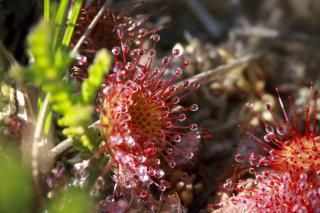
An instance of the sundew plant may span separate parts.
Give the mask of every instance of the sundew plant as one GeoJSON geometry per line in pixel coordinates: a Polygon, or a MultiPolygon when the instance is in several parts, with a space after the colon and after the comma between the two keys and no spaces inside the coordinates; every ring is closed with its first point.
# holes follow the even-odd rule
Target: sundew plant
{"type": "Polygon", "coordinates": [[[179,1],[143,0],[28,0],[0,1],[0,212],[46,212],[50,213],[89,212],[105,213],[144,212],[258,212],[295,212],[299,213],[320,212],[320,147],[319,124],[320,112],[318,92],[319,78],[319,6],[311,0],[279,2],[275,1],[191,0],[179,1]]]}

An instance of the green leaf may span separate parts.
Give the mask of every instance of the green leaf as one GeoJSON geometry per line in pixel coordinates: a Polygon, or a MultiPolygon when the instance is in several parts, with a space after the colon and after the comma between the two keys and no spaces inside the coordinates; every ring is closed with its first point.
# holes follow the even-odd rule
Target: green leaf
{"type": "Polygon", "coordinates": [[[50,0],[44,0],[44,20],[48,22],[50,21],[50,0]]]}
{"type": "Polygon", "coordinates": [[[55,19],[55,28],[54,32],[53,45],[55,48],[55,49],[59,47],[62,43],[62,39],[64,26],[67,12],[69,1],[70,0],[61,0],[59,5],[57,13],[55,19]]]}
{"type": "MultiPolygon", "coordinates": [[[[27,67],[22,67],[16,70],[16,75],[42,89],[45,93],[50,94],[50,105],[51,109],[58,113],[61,117],[58,121],[59,125],[65,128],[63,132],[66,136],[71,137],[76,140],[80,140],[83,146],[90,150],[94,149],[96,139],[90,132],[88,127],[92,121],[93,109],[92,102],[96,96],[96,92],[102,83],[106,72],[110,69],[111,61],[111,56],[106,50],[102,50],[97,53],[94,63],[90,66],[88,79],[84,80],[81,89],[81,94],[76,92],[76,89],[72,83],[65,80],[64,77],[70,66],[72,59],[71,53],[67,52],[67,50],[59,46],[56,49],[52,41],[57,32],[53,32],[48,22],[40,22],[33,32],[28,38],[29,51],[33,59],[33,63],[27,67]]],[[[45,128],[47,132],[50,125],[51,115],[49,110],[47,115],[40,119],[43,125],[41,129],[45,128]]]]}
{"type": "Polygon", "coordinates": [[[105,50],[100,50],[96,55],[94,62],[89,68],[89,75],[88,79],[85,80],[82,85],[82,94],[83,102],[89,104],[87,103],[93,102],[92,101],[95,97],[97,89],[100,87],[103,81],[103,78],[108,70],[111,64],[112,58],[109,53],[105,50]]]}
{"type": "Polygon", "coordinates": [[[93,108],[90,106],[83,106],[80,105],[76,106],[72,106],[72,108],[66,112],[64,117],[59,120],[59,125],[64,126],[80,126],[89,125],[88,121],[92,120],[91,119],[91,116],[93,112],[93,108]]]}
{"type": "Polygon", "coordinates": [[[52,121],[52,112],[48,112],[45,118],[44,128],[44,132],[47,136],[49,134],[52,121]]]}
{"type": "Polygon", "coordinates": [[[88,191],[75,188],[73,188],[64,193],[59,197],[55,200],[48,204],[48,212],[53,213],[81,213],[94,212],[93,200],[88,191]]]}
{"type": "Polygon", "coordinates": [[[59,49],[55,51],[52,41],[52,30],[49,24],[42,21],[35,29],[33,33],[28,37],[29,50],[31,54],[34,58],[32,65],[27,68],[26,72],[22,72],[25,80],[34,82],[38,86],[42,86],[48,84],[48,89],[52,85],[61,80],[67,70],[72,58],[69,54],[59,49]]]}
{"type": "Polygon", "coordinates": [[[0,143],[0,166],[1,170],[0,177],[0,212],[8,212],[13,213],[28,212],[28,210],[32,205],[33,195],[32,180],[30,171],[23,167],[22,162],[18,154],[18,151],[4,146],[5,143],[0,143]]]}
{"type": "Polygon", "coordinates": [[[66,31],[65,31],[62,43],[63,48],[65,49],[68,47],[72,37],[78,16],[80,12],[83,2],[83,0],[76,0],[74,4],[74,6],[72,10],[71,15],[66,31]]]}

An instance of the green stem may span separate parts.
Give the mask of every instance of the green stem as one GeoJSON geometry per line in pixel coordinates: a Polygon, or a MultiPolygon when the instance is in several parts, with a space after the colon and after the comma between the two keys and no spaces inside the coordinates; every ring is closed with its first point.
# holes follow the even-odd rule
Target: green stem
{"type": "Polygon", "coordinates": [[[67,13],[67,9],[69,2],[69,0],[61,0],[55,20],[55,26],[53,42],[54,48],[57,49],[57,47],[61,45],[62,35],[62,29],[64,28],[65,18],[67,13]]]}
{"type": "Polygon", "coordinates": [[[73,49],[72,48],[71,55],[75,55],[78,50],[83,42],[88,36],[94,28],[97,23],[102,16],[107,7],[108,7],[112,4],[113,0],[106,0],[106,1],[97,14],[91,22],[87,28],[87,29],[82,36],[78,41],[73,49]]]}
{"type": "Polygon", "coordinates": [[[78,17],[79,14],[83,3],[83,0],[76,0],[73,7],[69,23],[68,24],[66,31],[65,31],[62,43],[63,48],[65,48],[66,49],[68,47],[72,37],[75,27],[78,17]]]}
{"type": "Polygon", "coordinates": [[[47,22],[51,21],[50,20],[50,0],[44,0],[44,20],[47,22]]]}
{"type": "Polygon", "coordinates": [[[39,149],[39,144],[41,141],[41,136],[43,124],[46,116],[45,116],[49,105],[49,101],[51,97],[51,95],[52,94],[48,93],[45,98],[39,113],[37,121],[35,128],[33,137],[32,150],[32,173],[33,177],[36,182],[38,181],[38,172],[39,164],[38,159],[39,149]]]}

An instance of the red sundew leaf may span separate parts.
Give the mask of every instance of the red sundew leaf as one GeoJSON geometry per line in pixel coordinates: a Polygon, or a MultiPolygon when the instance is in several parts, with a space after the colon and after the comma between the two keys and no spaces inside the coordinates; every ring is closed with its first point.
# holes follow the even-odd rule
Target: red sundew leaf
{"type": "Polygon", "coordinates": [[[200,136],[200,131],[197,131],[193,132],[189,132],[184,135],[179,143],[176,144],[176,149],[179,149],[179,151],[177,150],[175,151],[174,158],[177,165],[181,165],[187,163],[188,161],[185,156],[185,153],[195,153],[198,151],[201,137],[200,136]]]}
{"type": "Polygon", "coordinates": [[[279,115],[275,113],[270,105],[266,103],[266,108],[272,117],[272,122],[266,121],[260,113],[256,111],[251,103],[247,104],[248,108],[254,113],[264,127],[265,131],[263,137],[249,130],[244,130],[249,139],[255,142],[252,147],[248,146],[246,142],[241,148],[236,156],[236,162],[249,162],[252,167],[264,168],[268,170],[287,171],[294,171],[298,168],[307,172],[316,173],[320,168],[319,152],[320,148],[319,142],[320,138],[317,132],[317,117],[316,119],[317,100],[318,92],[311,87],[310,94],[305,105],[305,118],[304,120],[298,117],[292,100],[290,96],[288,97],[289,107],[285,107],[283,99],[280,95],[279,89],[276,89],[279,105],[282,113],[279,115]],[[261,149],[257,151],[253,150],[257,147],[261,149]],[[299,125],[301,123],[304,125],[299,125]]]}
{"type": "Polygon", "coordinates": [[[199,107],[195,104],[177,109],[181,101],[193,91],[199,88],[200,84],[196,82],[191,83],[185,82],[183,86],[177,87],[173,84],[187,65],[186,63],[175,69],[174,74],[167,78],[163,77],[170,69],[171,62],[178,57],[178,50],[173,50],[172,54],[164,59],[159,67],[153,67],[153,61],[156,54],[155,45],[160,40],[160,36],[155,34],[150,38],[155,43],[150,50],[136,49],[131,50],[123,38],[123,30],[117,29],[117,35],[121,43],[118,47],[114,47],[112,52],[116,59],[112,70],[102,87],[102,101],[97,111],[101,113],[101,119],[100,126],[103,139],[106,143],[98,152],[108,152],[115,166],[114,171],[114,181],[121,187],[134,189],[140,197],[147,198],[149,194],[149,188],[153,183],[161,192],[172,186],[164,179],[168,169],[175,167],[177,163],[182,164],[193,158],[200,140],[200,134],[197,124],[185,124],[186,113],[197,111],[199,107]]]}

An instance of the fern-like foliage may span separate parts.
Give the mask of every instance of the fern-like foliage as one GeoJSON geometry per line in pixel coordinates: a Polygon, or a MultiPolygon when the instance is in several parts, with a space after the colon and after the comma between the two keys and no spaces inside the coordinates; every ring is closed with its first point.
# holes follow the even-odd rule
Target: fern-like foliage
{"type": "Polygon", "coordinates": [[[92,103],[96,95],[96,91],[100,86],[106,73],[109,69],[111,62],[111,57],[106,50],[101,50],[97,54],[93,64],[89,67],[89,77],[83,82],[80,95],[76,90],[73,84],[64,79],[73,59],[73,55],[60,46],[55,47],[52,40],[54,33],[50,25],[45,22],[41,22],[34,30],[32,34],[28,37],[29,50],[32,62],[30,66],[21,68],[15,76],[22,78],[22,80],[30,83],[42,89],[46,93],[51,95],[50,102],[53,110],[62,116],[58,121],[58,125],[65,127],[63,133],[67,136],[81,141],[83,146],[91,150],[94,148],[94,142],[95,138],[92,138],[93,133],[88,127],[92,121],[92,116],[94,111],[92,103]]]}

